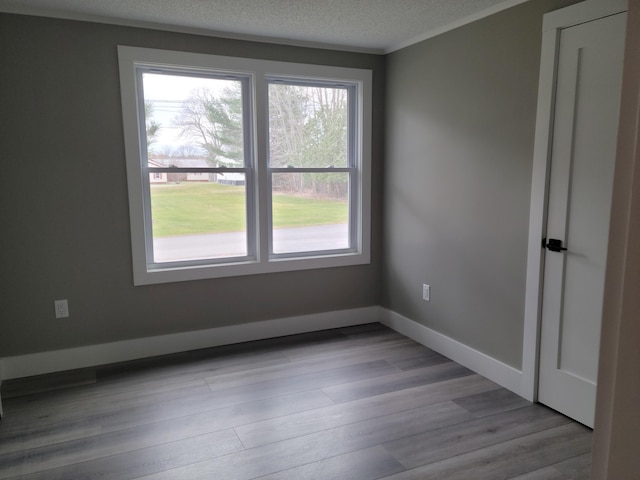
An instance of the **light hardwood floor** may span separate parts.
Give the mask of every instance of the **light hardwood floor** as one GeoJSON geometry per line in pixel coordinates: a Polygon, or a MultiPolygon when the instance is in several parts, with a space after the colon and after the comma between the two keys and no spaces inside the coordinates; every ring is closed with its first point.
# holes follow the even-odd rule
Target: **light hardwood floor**
{"type": "Polygon", "coordinates": [[[527,480],[588,479],[592,431],[543,406],[533,405],[467,369],[377,323],[211,349],[5,382],[2,393],[6,416],[0,423],[0,479],[45,480],[204,479],[211,480],[251,479],[454,480],[510,479],[527,480]]]}

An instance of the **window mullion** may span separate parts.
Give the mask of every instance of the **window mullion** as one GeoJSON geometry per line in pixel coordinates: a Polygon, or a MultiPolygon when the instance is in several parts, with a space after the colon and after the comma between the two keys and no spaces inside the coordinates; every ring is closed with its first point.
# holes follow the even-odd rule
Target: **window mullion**
{"type": "Polygon", "coordinates": [[[271,241],[271,178],[268,168],[268,95],[266,79],[264,74],[255,74],[254,96],[255,124],[254,136],[256,149],[255,153],[256,199],[256,218],[258,250],[258,259],[261,263],[268,261],[271,241]]]}

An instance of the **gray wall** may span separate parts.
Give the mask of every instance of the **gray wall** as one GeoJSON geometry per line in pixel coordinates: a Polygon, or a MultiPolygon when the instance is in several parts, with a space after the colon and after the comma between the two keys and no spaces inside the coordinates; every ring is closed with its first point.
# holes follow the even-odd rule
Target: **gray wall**
{"type": "Polygon", "coordinates": [[[380,304],[381,247],[381,217],[373,218],[372,259],[371,265],[137,287],[132,286],[132,276],[127,193],[116,44],[373,69],[374,74],[373,163],[373,212],[381,211],[384,58],[380,56],[270,45],[106,25],[14,15],[0,14],[0,96],[0,225],[0,357],[326,311],[380,304]],[[53,299],[69,298],[70,319],[54,320],[53,299]]]}
{"type": "Polygon", "coordinates": [[[0,124],[0,215],[4,233],[0,241],[0,357],[20,354],[311,313],[380,304],[519,369],[521,362],[528,214],[542,14],[577,1],[573,0],[534,0],[384,57],[333,51],[280,46],[80,22],[0,14],[1,107],[0,124]],[[365,266],[132,287],[127,196],[116,52],[117,44],[374,69],[373,221],[372,264],[365,266]],[[53,319],[53,299],[69,298],[71,319],[53,319]],[[432,284],[432,302],[421,301],[421,283],[432,284]]]}
{"type": "Polygon", "coordinates": [[[384,177],[383,298],[384,306],[514,367],[521,369],[526,262],[531,173],[543,13],[577,2],[536,0],[521,5],[394,53],[387,57],[386,146],[384,177]],[[428,304],[421,299],[423,282],[431,285],[431,300],[428,304]]]}

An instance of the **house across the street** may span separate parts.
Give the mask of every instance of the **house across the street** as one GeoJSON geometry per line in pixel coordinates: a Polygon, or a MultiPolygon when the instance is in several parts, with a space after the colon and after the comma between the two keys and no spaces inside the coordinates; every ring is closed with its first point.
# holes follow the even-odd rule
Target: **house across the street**
{"type": "Polygon", "coordinates": [[[245,185],[244,175],[241,173],[229,172],[223,173],[201,172],[188,171],[188,169],[199,168],[207,168],[212,166],[203,158],[177,158],[170,157],[166,158],[160,158],[148,159],[149,167],[162,168],[174,167],[187,169],[186,173],[164,172],[156,172],[150,173],[150,184],[160,184],[190,182],[214,182],[225,185],[245,185]]]}

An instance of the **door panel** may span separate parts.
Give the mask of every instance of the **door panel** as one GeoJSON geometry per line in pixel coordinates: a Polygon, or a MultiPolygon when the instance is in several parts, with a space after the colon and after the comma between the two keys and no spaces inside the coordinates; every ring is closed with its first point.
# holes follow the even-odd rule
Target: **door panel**
{"type": "Polygon", "coordinates": [[[547,238],[561,239],[567,250],[559,252],[545,251],[539,380],[539,401],[589,426],[593,425],[604,281],[620,96],[626,14],[618,14],[562,30],[560,38],[548,201],[547,238]]]}

